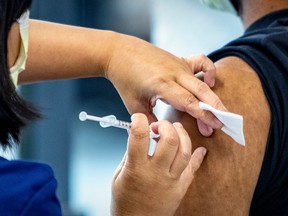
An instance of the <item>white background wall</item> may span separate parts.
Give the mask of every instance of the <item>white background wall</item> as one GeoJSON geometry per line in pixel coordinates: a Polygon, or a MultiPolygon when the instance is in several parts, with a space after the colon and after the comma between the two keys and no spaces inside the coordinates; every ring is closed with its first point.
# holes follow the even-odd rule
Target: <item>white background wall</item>
{"type": "Polygon", "coordinates": [[[229,13],[222,12],[210,9],[202,5],[199,0],[155,0],[151,2],[152,8],[152,42],[158,46],[167,50],[178,56],[188,56],[192,54],[202,53],[207,54],[216,49],[221,47],[231,40],[242,34],[243,31],[241,23],[238,17],[229,13]]]}

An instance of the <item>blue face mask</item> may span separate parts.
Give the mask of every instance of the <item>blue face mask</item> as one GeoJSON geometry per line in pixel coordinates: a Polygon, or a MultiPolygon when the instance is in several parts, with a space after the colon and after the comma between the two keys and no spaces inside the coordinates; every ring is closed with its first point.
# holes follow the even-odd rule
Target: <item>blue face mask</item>
{"type": "Polygon", "coordinates": [[[27,58],[28,48],[28,31],[29,15],[29,11],[27,11],[16,21],[19,23],[21,42],[20,49],[18,57],[15,63],[10,69],[10,76],[12,81],[16,88],[17,85],[18,79],[19,74],[23,71],[25,70],[27,58]]]}
{"type": "Polygon", "coordinates": [[[237,12],[234,7],[230,1],[231,0],[201,0],[202,4],[203,4],[213,9],[215,9],[223,11],[229,12],[233,14],[237,15],[237,12]]]}

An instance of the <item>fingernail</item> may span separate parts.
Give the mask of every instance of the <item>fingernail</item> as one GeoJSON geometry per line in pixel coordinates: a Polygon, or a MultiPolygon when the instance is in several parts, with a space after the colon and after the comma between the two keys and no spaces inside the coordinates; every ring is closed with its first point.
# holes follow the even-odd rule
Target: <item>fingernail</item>
{"type": "Polygon", "coordinates": [[[135,114],[132,114],[131,118],[130,116],[131,120],[132,122],[135,118],[135,114]]]}
{"type": "Polygon", "coordinates": [[[215,79],[213,79],[210,83],[210,87],[214,87],[215,83],[215,79]]]}
{"type": "Polygon", "coordinates": [[[149,125],[152,126],[157,125],[159,123],[157,122],[153,122],[149,125]]]}
{"type": "Polygon", "coordinates": [[[207,149],[205,148],[203,148],[202,153],[203,156],[205,156],[207,152],[207,149]]]}
{"type": "Polygon", "coordinates": [[[156,122],[152,122],[149,126],[149,129],[153,131],[154,133],[154,130],[153,129],[158,127],[158,124],[156,122]]]}
{"type": "Polygon", "coordinates": [[[207,134],[208,136],[212,135],[213,131],[213,128],[208,126],[207,129],[207,134]]]}
{"type": "Polygon", "coordinates": [[[173,124],[173,125],[179,128],[183,128],[183,126],[180,122],[176,122],[174,123],[173,124]]]}

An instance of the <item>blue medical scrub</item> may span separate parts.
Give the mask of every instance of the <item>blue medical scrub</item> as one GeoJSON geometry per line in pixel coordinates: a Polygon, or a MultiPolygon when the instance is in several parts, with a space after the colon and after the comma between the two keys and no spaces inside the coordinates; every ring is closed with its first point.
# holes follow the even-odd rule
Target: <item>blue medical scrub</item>
{"type": "Polygon", "coordinates": [[[58,200],[56,194],[57,183],[52,170],[48,165],[33,162],[19,161],[10,161],[0,157],[0,215],[11,216],[48,216],[56,216],[61,215],[61,208],[58,200]]]}

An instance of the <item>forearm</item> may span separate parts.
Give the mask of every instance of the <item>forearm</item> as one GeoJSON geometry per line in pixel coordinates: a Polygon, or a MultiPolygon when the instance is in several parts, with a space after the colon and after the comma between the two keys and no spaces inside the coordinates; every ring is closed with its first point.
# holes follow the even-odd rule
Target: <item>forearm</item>
{"type": "Polygon", "coordinates": [[[91,29],[32,20],[30,22],[28,57],[26,70],[21,73],[19,77],[19,84],[49,80],[103,76],[110,80],[119,93],[125,105],[130,113],[140,112],[146,114],[151,122],[157,120],[152,111],[157,99],[160,99],[170,104],[178,110],[187,112],[194,117],[199,119],[212,128],[220,128],[223,126],[211,113],[199,109],[198,102],[200,100],[213,106],[221,110],[226,110],[219,99],[209,87],[213,87],[215,78],[215,68],[211,60],[204,56],[200,56],[186,60],[175,56],[145,41],[135,37],[110,31],[91,29]],[[197,79],[194,74],[202,71],[205,73],[203,82],[197,79]]]}
{"type": "Polygon", "coordinates": [[[31,20],[29,24],[29,47],[27,67],[26,71],[20,74],[19,81],[21,83],[33,82],[37,81],[48,80],[73,78],[86,77],[93,77],[104,76],[109,63],[110,55],[112,55],[113,49],[113,43],[117,42],[116,38],[120,36],[120,34],[110,31],[98,30],[58,24],[33,20],[31,20]]]}

